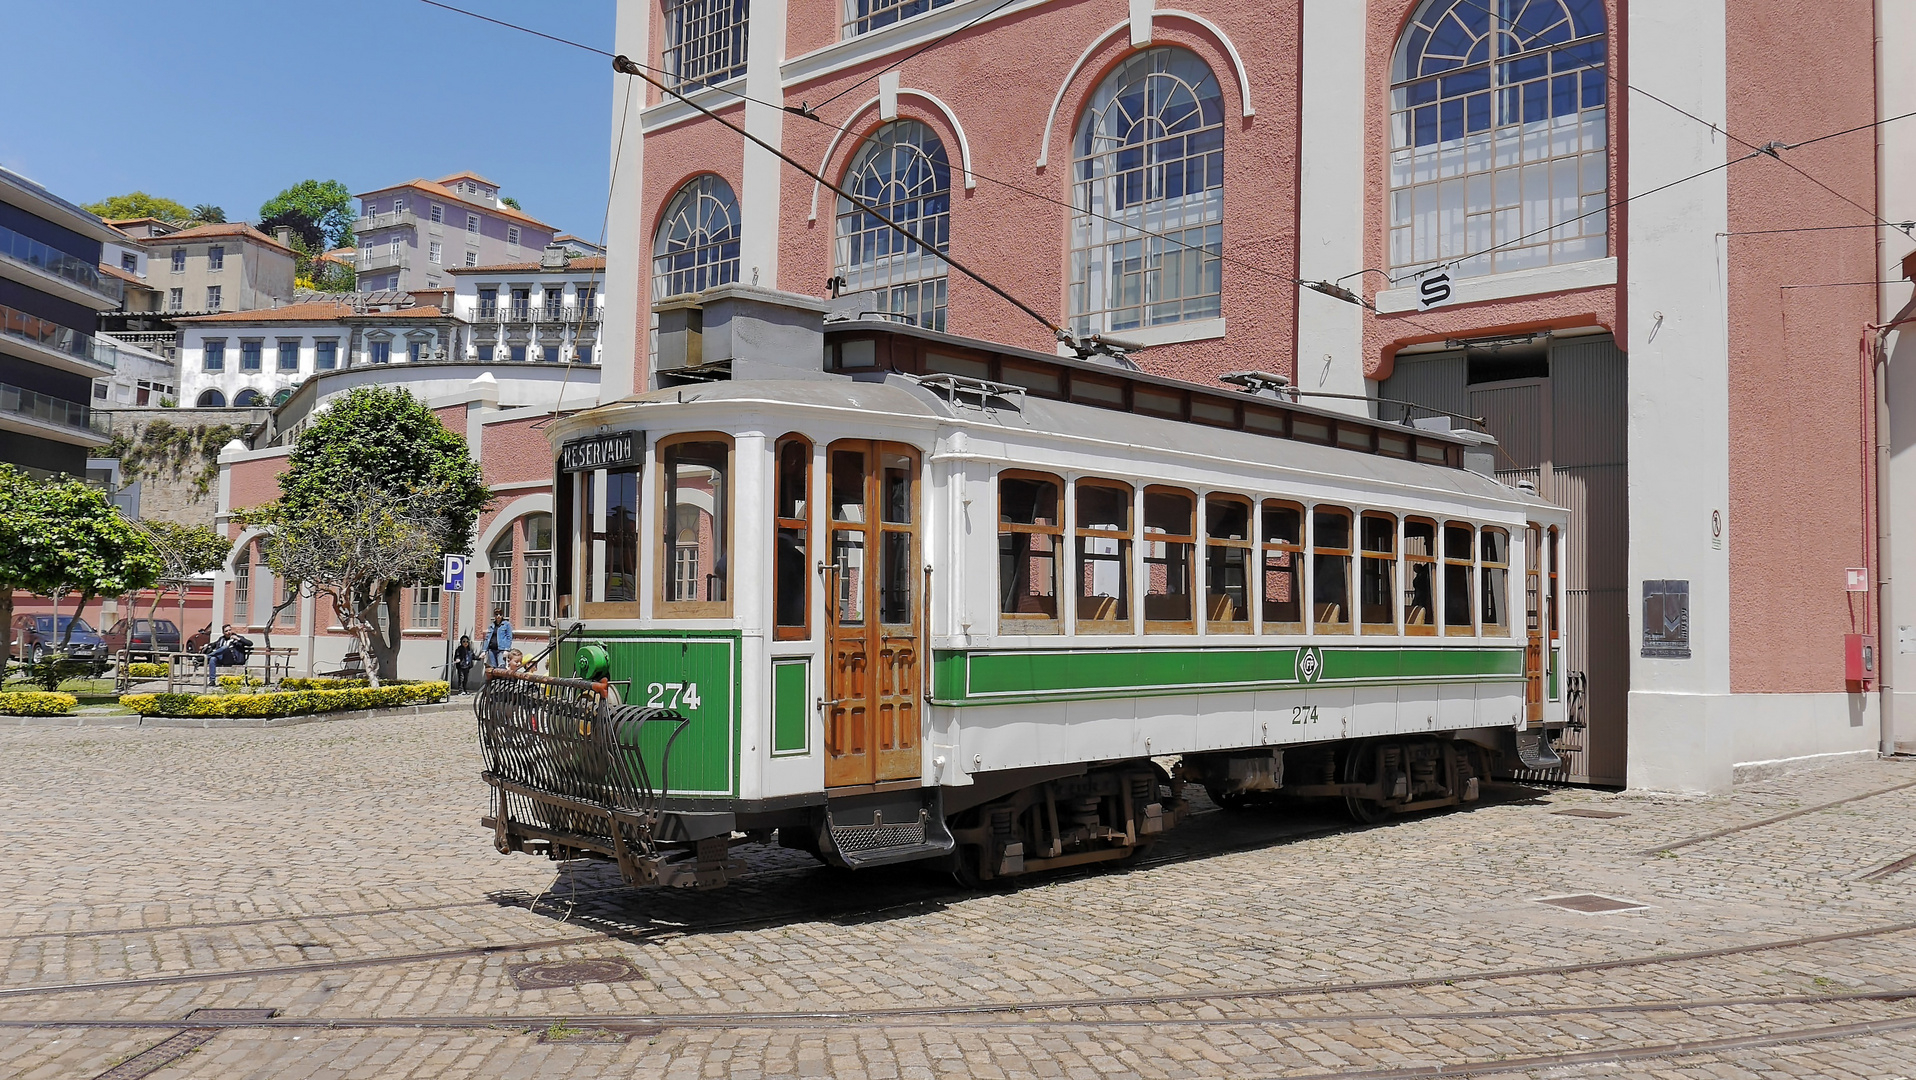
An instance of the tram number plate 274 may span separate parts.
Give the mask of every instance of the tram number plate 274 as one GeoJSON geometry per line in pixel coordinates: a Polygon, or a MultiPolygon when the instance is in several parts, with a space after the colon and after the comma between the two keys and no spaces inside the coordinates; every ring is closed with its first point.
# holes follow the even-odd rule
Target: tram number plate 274
{"type": "Polygon", "coordinates": [[[694,710],[700,708],[701,700],[697,682],[652,682],[647,685],[646,706],[652,708],[683,709],[694,710]]]}
{"type": "Polygon", "coordinates": [[[1296,725],[1315,724],[1319,718],[1317,705],[1299,705],[1292,708],[1291,724],[1296,725]]]}

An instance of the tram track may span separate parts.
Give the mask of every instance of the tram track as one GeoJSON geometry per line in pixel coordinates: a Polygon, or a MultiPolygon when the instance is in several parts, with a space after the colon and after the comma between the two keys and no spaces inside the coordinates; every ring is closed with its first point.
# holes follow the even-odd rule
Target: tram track
{"type": "Polygon", "coordinates": [[[1696,845],[1780,823],[1848,804],[1886,795],[1916,787],[1916,780],[1808,807],[1804,807],[1759,820],[1716,830],[1670,843],[1657,845],[1639,852],[1642,856],[1657,857],[1696,845]]]}

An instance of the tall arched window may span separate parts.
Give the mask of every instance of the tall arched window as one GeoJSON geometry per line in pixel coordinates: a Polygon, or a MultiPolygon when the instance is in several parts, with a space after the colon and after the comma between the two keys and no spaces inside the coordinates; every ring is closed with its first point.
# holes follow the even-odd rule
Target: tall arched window
{"type": "Polygon", "coordinates": [[[731,187],[717,175],[705,174],[689,182],[677,192],[667,206],[654,243],[654,299],[699,292],[739,281],[740,235],[738,205],[731,187]]]}
{"type": "Polygon", "coordinates": [[[842,184],[858,201],[838,199],[835,272],[845,279],[844,292],[878,290],[877,308],[908,317],[916,326],[940,331],[946,327],[947,263],[926,250],[926,245],[940,253],[948,251],[950,226],[950,167],[943,143],[927,125],[913,120],[898,120],[882,126],[860,146],[842,184]],[[875,214],[890,219],[924,241],[916,244],[883,225],[875,214]]]}
{"type": "Polygon", "coordinates": [[[1217,317],[1220,313],[1223,206],[1223,102],[1218,82],[1202,59],[1183,49],[1162,46],[1141,52],[1123,63],[1100,83],[1080,118],[1074,142],[1074,202],[1070,304],[1074,333],[1097,333],[1217,317]]]}
{"type": "Polygon", "coordinates": [[[1603,257],[1607,253],[1606,44],[1602,0],[1425,0],[1400,38],[1393,70],[1390,175],[1390,264],[1393,270],[1411,270],[1469,256],[1448,271],[1457,276],[1478,276],[1603,257]]]}

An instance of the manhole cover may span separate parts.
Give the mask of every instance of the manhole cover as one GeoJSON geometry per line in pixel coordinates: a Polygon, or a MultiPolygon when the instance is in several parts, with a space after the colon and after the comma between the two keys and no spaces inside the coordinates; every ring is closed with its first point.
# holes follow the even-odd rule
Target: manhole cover
{"type": "Polygon", "coordinates": [[[277,1016],[277,1008],[198,1008],[186,1014],[185,1021],[239,1022],[269,1019],[277,1016]]]}
{"type": "Polygon", "coordinates": [[[1595,914],[1646,908],[1645,904],[1594,894],[1577,894],[1565,896],[1538,898],[1536,902],[1585,913],[1595,914]]]}
{"type": "Polygon", "coordinates": [[[1574,808],[1551,812],[1555,816],[1567,816],[1597,819],[1614,819],[1629,815],[1625,812],[1580,808],[1574,808]]]}
{"type": "Polygon", "coordinates": [[[552,961],[513,965],[508,968],[511,979],[518,988],[523,990],[567,987],[587,983],[601,983],[636,980],[644,977],[642,970],[628,960],[614,958],[600,958],[552,961]]]}

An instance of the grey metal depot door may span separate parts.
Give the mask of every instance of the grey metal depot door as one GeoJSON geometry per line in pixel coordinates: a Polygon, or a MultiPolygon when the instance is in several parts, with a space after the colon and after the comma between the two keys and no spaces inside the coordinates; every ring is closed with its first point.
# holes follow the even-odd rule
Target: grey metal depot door
{"type": "Polygon", "coordinates": [[[1380,397],[1483,418],[1490,433],[1499,440],[1496,476],[1506,484],[1531,479],[1542,497],[1571,509],[1571,523],[1563,556],[1566,693],[1573,723],[1566,740],[1566,766],[1556,777],[1570,782],[1622,786],[1625,781],[1629,665],[1627,547],[1628,542],[1626,358],[1608,335],[1591,335],[1480,349],[1402,356],[1380,388],[1380,397]]]}

